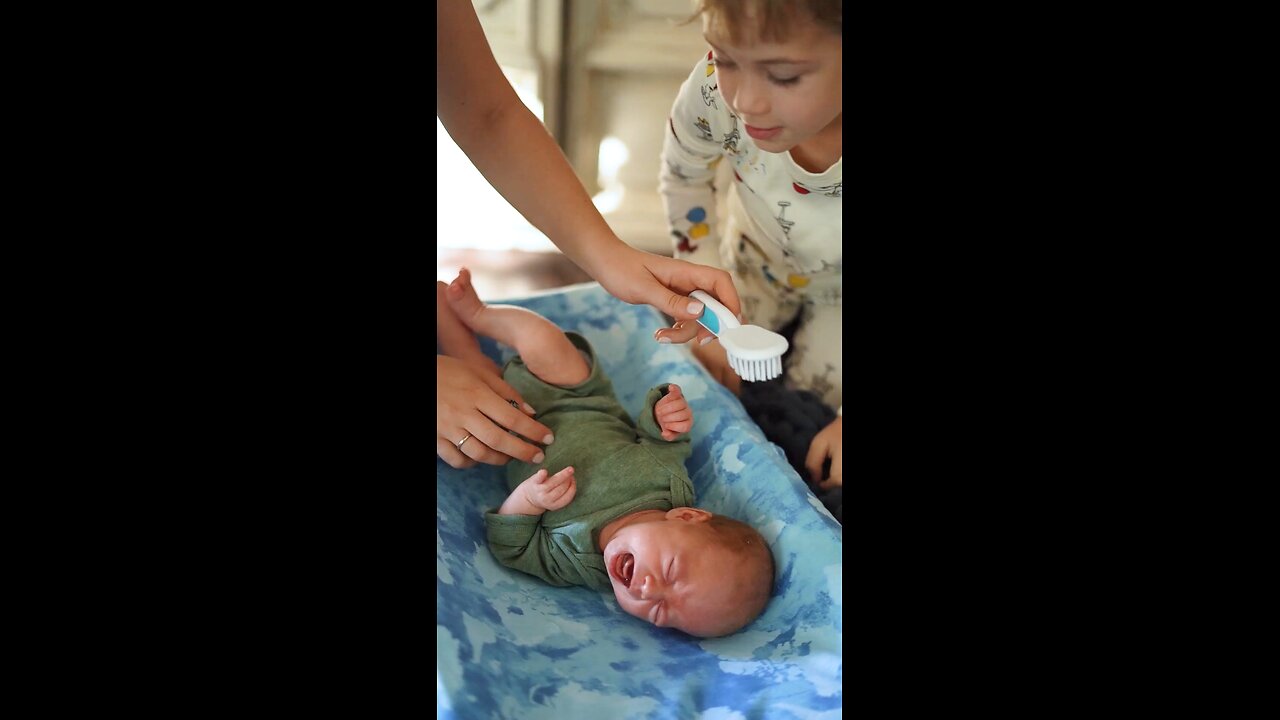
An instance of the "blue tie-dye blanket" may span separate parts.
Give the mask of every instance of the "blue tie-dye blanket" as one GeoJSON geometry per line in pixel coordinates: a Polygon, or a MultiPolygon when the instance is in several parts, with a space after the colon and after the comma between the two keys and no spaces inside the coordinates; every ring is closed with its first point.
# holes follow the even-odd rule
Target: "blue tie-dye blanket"
{"type": "MultiPolygon", "coordinates": [[[[483,511],[499,505],[506,495],[501,468],[485,465],[458,471],[437,460],[437,717],[466,719],[660,718],[828,720],[842,715],[842,530],[787,463],[779,448],[767,442],[735,397],[709,377],[684,346],[658,345],[651,335],[664,321],[651,307],[622,304],[593,283],[545,295],[504,302],[528,307],[590,340],[624,407],[636,418],[647,389],[662,382],[679,383],[694,412],[693,453],[687,464],[697,495],[697,505],[753,524],[770,543],[777,563],[777,580],[770,606],[753,624],[729,638],[700,639],[652,626],[621,611],[611,592],[553,587],[496,563],[486,545],[483,511]]],[[[513,351],[484,339],[481,346],[501,364],[513,351]]]]}

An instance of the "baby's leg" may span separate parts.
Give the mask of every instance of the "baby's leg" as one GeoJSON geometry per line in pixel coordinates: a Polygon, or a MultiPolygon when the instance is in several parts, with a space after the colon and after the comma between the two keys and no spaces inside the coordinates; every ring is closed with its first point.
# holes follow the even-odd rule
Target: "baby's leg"
{"type": "Polygon", "coordinates": [[[447,284],[437,281],[436,313],[437,341],[443,354],[458,358],[468,362],[481,364],[495,374],[500,374],[500,370],[495,363],[484,354],[473,331],[464,325],[447,301],[447,284]]]}
{"type": "Polygon", "coordinates": [[[449,286],[446,294],[448,302],[463,323],[478,333],[492,338],[515,348],[530,371],[546,383],[559,386],[573,386],[581,383],[589,377],[590,369],[578,350],[558,327],[549,320],[528,309],[507,305],[486,305],[479,299],[470,283],[470,272],[464,268],[449,286]]]}

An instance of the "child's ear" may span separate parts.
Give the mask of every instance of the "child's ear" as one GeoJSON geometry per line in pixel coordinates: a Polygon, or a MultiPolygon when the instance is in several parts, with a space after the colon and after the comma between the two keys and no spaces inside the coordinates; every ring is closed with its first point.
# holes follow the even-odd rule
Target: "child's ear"
{"type": "Polygon", "coordinates": [[[713,514],[700,508],[688,507],[674,508],[666,513],[666,519],[671,520],[681,520],[689,522],[704,522],[710,520],[713,514]]]}

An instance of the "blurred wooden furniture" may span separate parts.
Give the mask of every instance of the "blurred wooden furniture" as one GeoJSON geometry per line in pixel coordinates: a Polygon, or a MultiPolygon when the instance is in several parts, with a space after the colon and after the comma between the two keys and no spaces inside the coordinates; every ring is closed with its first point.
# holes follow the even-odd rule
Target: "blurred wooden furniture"
{"type": "Polygon", "coordinates": [[[591,281],[589,277],[565,256],[557,252],[490,251],[438,248],[437,253],[437,280],[448,282],[455,278],[459,269],[464,266],[470,270],[477,293],[486,302],[528,295],[534,291],[556,288],[591,281]]]}

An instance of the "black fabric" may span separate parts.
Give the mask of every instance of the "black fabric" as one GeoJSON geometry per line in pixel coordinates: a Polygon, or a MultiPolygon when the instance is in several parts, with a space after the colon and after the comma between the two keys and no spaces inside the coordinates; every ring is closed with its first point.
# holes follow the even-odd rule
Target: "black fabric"
{"type": "MultiPolygon", "coordinates": [[[[809,391],[789,389],[783,386],[782,378],[766,382],[742,382],[740,399],[747,412],[762,429],[768,439],[782,448],[789,462],[833,516],[842,523],[842,487],[821,490],[810,478],[804,463],[811,442],[816,434],[836,419],[836,412],[824,404],[817,395],[809,391]]],[[[829,473],[830,459],[824,463],[823,474],[829,473]]]]}

